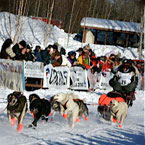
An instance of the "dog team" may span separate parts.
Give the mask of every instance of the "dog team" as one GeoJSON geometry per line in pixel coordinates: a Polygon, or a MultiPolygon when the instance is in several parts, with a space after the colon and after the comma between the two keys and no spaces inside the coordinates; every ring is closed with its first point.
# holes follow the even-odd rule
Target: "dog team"
{"type": "MultiPolygon", "coordinates": [[[[84,101],[79,99],[79,96],[73,93],[58,93],[50,98],[50,100],[40,98],[37,94],[31,94],[29,97],[29,108],[31,115],[32,113],[33,120],[31,124],[27,127],[35,129],[37,126],[37,122],[41,119],[43,123],[48,121],[48,117],[51,116],[51,120],[53,120],[55,113],[58,112],[66,119],[67,117],[70,127],[74,129],[75,122],[79,122],[79,118],[82,117],[86,120],[88,120],[89,111],[87,105],[84,101]]],[[[23,128],[23,120],[28,110],[28,106],[26,97],[20,92],[18,92],[14,91],[14,92],[8,95],[7,98],[7,103],[8,101],[7,108],[7,114],[9,122],[12,126],[15,125],[16,119],[17,121],[17,132],[21,132],[23,128]]],[[[128,107],[126,103],[124,102],[119,102],[115,100],[110,101],[110,112],[111,114],[110,119],[111,121],[119,123],[119,127],[122,127],[123,122],[127,115],[128,107]],[[115,117],[116,121],[113,121],[115,117]]]]}

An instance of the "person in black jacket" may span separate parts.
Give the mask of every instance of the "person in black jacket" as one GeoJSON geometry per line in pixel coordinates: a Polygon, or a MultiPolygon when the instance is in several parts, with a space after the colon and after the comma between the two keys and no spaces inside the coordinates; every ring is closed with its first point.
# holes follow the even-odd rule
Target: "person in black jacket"
{"type": "Polygon", "coordinates": [[[31,48],[28,44],[26,48],[26,53],[25,60],[28,61],[34,61],[35,59],[34,55],[32,53],[31,48]]]}
{"type": "Polygon", "coordinates": [[[41,47],[37,45],[35,48],[34,53],[36,63],[37,62],[43,62],[41,55],[41,47]]]}
{"type": "Polygon", "coordinates": [[[21,54],[22,55],[21,53],[23,48],[26,48],[26,42],[23,40],[21,41],[20,42],[15,44],[12,49],[13,49],[14,53],[16,54],[15,59],[17,60],[21,60],[22,58],[21,54]]]}
{"type": "Polygon", "coordinates": [[[113,87],[113,90],[120,93],[120,94],[126,98],[128,96],[132,97],[133,100],[135,100],[135,98],[134,93],[138,83],[138,76],[139,72],[133,61],[128,59],[124,59],[126,60],[123,60],[122,64],[115,69],[117,70],[114,70],[115,75],[114,76],[109,82],[110,86],[113,87]]]}
{"type": "Polygon", "coordinates": [[[49,46],[45,48],[46,49],[41,51],[41,56],[42,60],[44,63],[44,65],[49,64],[51,59],[50,52],[51,47],[52,49],[52,45],[49,45],[49,46]]]}

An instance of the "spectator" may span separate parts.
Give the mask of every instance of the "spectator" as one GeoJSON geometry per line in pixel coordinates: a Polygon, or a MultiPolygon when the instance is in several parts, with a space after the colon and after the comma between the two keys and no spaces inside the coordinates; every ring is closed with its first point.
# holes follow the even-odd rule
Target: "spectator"
{"type": "Polygon", "coordinates": [[[13,53],[12,44],[12,40],[9,38],[5,40],[3,44],[1,49],[0,58],[7,59],[14,59],[15,55],[14,51],[13,53]]]}
{"type": "Polygon", "coordinates": [[[29,45],[27,45],[26,50],[26,55],[25,60],[28,61],[34,61],[35,59],[34,55],[32,54],[31,49],[29,45]]]}
{"type": "Polygon", "coordinates": [[[83,50],[83,52],[81,48],[79,49],[80,53],[79,51],[79,56],[77,60],[78,62],[78,64],[80,64],[84,66],[85,66],[85,68],[89,69],[90,67],[90,61],[89,54],[89,50],[86,46],[83,50]]]}
{"type": "MultiPolygon", "coordinates": [[[[13,50],[16,55],[16,60],[21,60],[22,58],[21,54],[22,55],[21,53],[23,48],[26,48],[26,42],[23,40],[21,41],[18,43],[17,43],[13,46],[13,50]]],[[[24,51],[24,50],[23,49],[23,51],[24,51]]]]}
{"type": "Polygon", "coordinates": [[[53,44],[58,48],[58,52],[60,52],[62,56],[63,55],[66,55],[66,51],[60,44],[56,42],[56,43],[53,44]]]}
{"type": "Polygon", "coordinates": [[[21,53],[18,59],[18,60],[22,61],[26,59],[26,48],[22,48],[21,51],[21,53]]]}
{"type": "Polygon", "coordinates": [[[49,45],[49,46],[45,48],[46,49],[41,51],[41,56],[42,60],[44,63],[44,65],[46,65],[50,63],[51,59],[50,51],[52,47],[52,45],[49,45]]]}
{"type": "Polygon", "coordinates": [[[36,46],[34,51],[35,61],[39,62],[43,62],[41,55],[41,47],[40,46],[36,46]]]}
{"type": "Polygon", "coordinates": [[[80,56],[84,53],[83,48],[80,48],[76,51],[79,53],[79,57],[80,56]]]}
{"type": "Polygon", "coordinates": [[[56,45],[51,46],[53,47],[53,50],[51,54],[51,64],[55,67],[56,66],[60,66],[62,63],[62,57],[60,52],[58,52],[58,49],[56,45]]]}
{"type": "Polygon", "coordinates": [[[70,51],[69,53],[68,51],[68,57],[67,58],[68,60],[71,64],[73,66],[77,64],[76,53],[74,51],[70,51]]]}

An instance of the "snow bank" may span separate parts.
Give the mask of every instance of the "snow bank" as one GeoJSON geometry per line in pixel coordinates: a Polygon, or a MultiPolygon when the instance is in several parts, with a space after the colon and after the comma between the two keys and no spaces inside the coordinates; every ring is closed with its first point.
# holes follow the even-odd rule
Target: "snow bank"
{"type": "MultiPolygon", "coordinates": [[[[21,26],[22,32],[20,38],[20,40],[24,39],[25,41],[34,47],[37,45],[39,45],[43,47],[44,39],[45,34],[47,29],[47,24],[44,22],[40,20],[35,20],[30,17],[23,17],[25,16],[21,17],[21,26]]],[[[72,33],[70,36],[68,46],[67,44],[68,38],[68,34],[63,31],[65,30],[59,28],[55,26],[51,26],[50,29],[49,35],[48,44],[52,44],[55,42],[57,42],[65,48],[67,52],[71,50],[76,50],[80,47],[82,47],[86,45],[86,43],[81,43],[77,41],[73,40],[74,35],[72,33]]],[[[9,13],[7,12],[1,12],[0,15],[0,50],[1,48],[2,43],[3,45],[4,40],[10,37],[10,34],[12,39],[14,38],[16,28],[17,20],[17,16],[9,13]],[[11,35],[10,32],[10,28],[9,17],[10,15],[11,25],[11,35]]],[[[111,53],[118,54],[118,52],[120,52],[123,58],[124,55],[125,56],[128,58],[134,59],[138,59],[138,53],[137,48],[125,48],[118,46],[100,45],[90,44],[91,48],[93,49],[97,56],[105,55],[111,53]]]]}

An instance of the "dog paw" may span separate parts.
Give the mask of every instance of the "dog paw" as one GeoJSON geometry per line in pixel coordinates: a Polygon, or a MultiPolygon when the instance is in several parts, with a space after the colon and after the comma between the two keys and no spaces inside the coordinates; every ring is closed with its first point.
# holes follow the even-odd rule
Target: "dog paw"
{"type": "Polygon", "coordinates": [[[119,125],[121,122],[122,121],[118,121],[119,125]]]}
{"type": "Polygon", "coordinates": [[[119,127],[122,128],[122,126],[123,125],[119,124],[119,127]]]}
{"type": "Polygon", "coordinates": [[[80,122],[79,118],[76,118],[75,122],[80,122]]]}
{"type": "Polygon", "coordinates": [[[67,114],[64,113],[63,115],[64,119],[67,119],[67,114]]]}
{"type": "Polygon", "coordinates": [[[83,120],[88,121],[88,117],[84,117],[86,118],[83,120]]]}
{"type": "Polygon", "coordinates": [[[117,121],[117,119],[112,118],[113,123],[116,123],[117,121]]]}
{"type": "Polygon", "coordinates": [[[35,128],[37,127],[32,124],[31,123],[28,127],[28,128],[37,129],[35,128]]]}
{"type": "Polygon", "coordinates": [[[16,118],[12,118],[11,121],[11,126],[14,126],[15,124],[16,118]]]}
{"type": "Polygon", "coordinates": [[[22,131],[21,130],[23,129],[23,124],[19,124],[17,128],[17,131],[18,133],[22,131]]]}
{"type": "Polygon", "coordinates": [[[45,123],[43,119],[42,122],[43,126],[45,123]]]}
{"type": "Polygon", "coordinates": [[[82,115],[82,118],[85,118],[85,115],[82,115]]]}
{"type": "Polygon", "coordinates": [[[45,118],[45,120],[47,123],[49,119],[47,118],[45,118]]]}
{"type": "Polygon", "coordinates": [[[32,115],[33,119],[34,117],[34,113],[32,112],[29,113],[32,115]]]}
{"type": "Polygon", "coordinates": [[[52,113],[50,111],[49,116],[52,116],[52,113]]]}
{"type": "Polygon", "coordinates": [[[54,120],[52,117],[50,121],[53,122],[54,120]]]}

